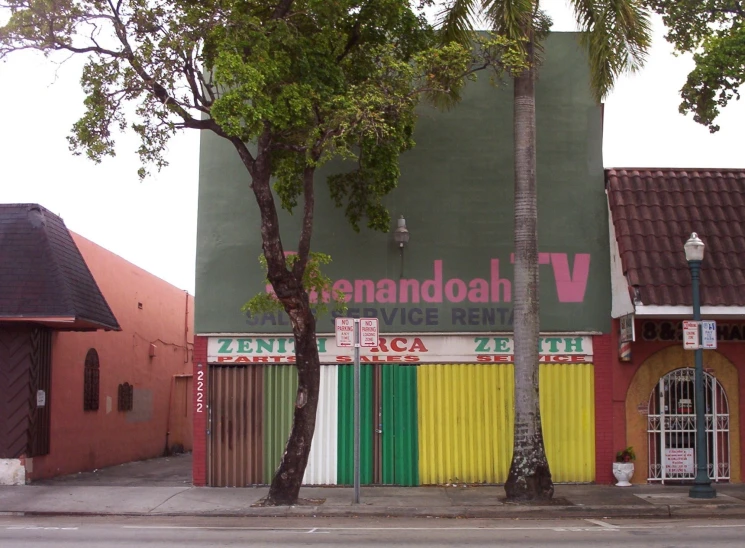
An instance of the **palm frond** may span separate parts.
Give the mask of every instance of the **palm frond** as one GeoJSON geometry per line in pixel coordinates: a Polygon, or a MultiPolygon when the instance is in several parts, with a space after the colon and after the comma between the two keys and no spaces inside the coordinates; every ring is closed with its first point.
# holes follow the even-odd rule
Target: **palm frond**
{"type": "Polygon", "coordinates": [[[497,33],[511,40],[519,41],[523,41],[527,39],[532,28],[532,22],[536,8],[537,0],[482,0],[482,9],[493,28],[497,33]]]}
{"type": "Polygon", "coordinates": [[[436,26],[440,33],[442,43],[456,42],[466,47],[472,47],[472,34],[474,31],[474,23],[477,17],[477,7],[478,0],[452,0],[443,6],[442,10],[436,14],[436,26]]]}
{"type": "Polygon", "coordinates": [[[571,0],[576,19],[583,33],[580,40],[582,44],[587,50],[589,58],[591,87],[596,100],[601,101],[612,88],[618,76],[625,72],[632,72],[641,68],[645,62],[648,49],[651,45],[651,31],[650,14],[643,6],[641,0],[571,0]]]}

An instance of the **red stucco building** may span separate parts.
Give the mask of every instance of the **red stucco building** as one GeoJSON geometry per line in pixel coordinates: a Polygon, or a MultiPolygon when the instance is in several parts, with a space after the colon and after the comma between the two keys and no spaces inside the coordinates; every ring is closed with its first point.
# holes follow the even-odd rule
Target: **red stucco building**
{"type": "MultiPolygon", "coordinates": [[[[745,440],[742,426],[745,419],[745,204],[745,170],[610,169],[605,174],[611,217],[610,226],[613,328],[610,333],[613,357],[601,388],[607,392],[606,404],[597,407],[597,420],[606,422],[615,451],[633,445],[637,456],[633,483],[676,483],[690,481],[695,475],[695,401],[693,385],[694,352],[683,348],[682,321],[692,319],[692,296],[691,277],[683,246],[692,232],[696,232],[706,245],[701,271],[701,308],[703,320],[716,320],[717,348],[703,351],[705,376],[708,470],[713,482],[741,482],[745,473],[742,456],[745,440]]],[[[610,470],[612,453],[598,469],[610,470]]]]}
{"type": "Polygon", "coordinates": [[[88,240],[67,230],[62,219],[40,206],[32,204],[0,205],[0,373],[4,378],[0,392],[0,459],[3,482],[13,483],[78,472],[161,455],[168,450],[191,450],[191,362],[193,335],[193,297],[88,240]]]}

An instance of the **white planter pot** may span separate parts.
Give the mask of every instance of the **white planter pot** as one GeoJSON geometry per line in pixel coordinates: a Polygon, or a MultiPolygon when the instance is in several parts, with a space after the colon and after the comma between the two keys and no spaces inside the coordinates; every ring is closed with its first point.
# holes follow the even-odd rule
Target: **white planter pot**
{"type": "Polygon", "coordinates": [[[615,485],[622,487],[631,486],[630,480],[633,475],[634,471],[634,462],[613,462],[613,474],[618,481],[615,485]]]}

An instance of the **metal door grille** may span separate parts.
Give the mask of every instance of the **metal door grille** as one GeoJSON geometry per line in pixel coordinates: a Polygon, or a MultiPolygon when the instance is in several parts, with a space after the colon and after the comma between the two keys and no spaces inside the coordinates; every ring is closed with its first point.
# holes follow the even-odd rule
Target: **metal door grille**
{"type": "MultiPolygon", "coordinates": [[[[686,481],[695,479],[696,459],[696,432],[694,368],[685,368],[673,371],[662,377],[650,396],[648,411],[648,481],[661,483],[686,481]]],[[[706,421],[707,465],[709,476],[712,481],[730,480],[729,409],[726,394],[718,381],[708,373],[704,372],[706,421]]]]}

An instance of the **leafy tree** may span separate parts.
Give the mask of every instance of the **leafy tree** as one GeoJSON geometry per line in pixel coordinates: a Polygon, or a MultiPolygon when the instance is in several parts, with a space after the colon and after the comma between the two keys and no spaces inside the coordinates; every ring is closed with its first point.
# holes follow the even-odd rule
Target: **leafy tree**
{"type": "Polygon", "coordinates": [[[693,113],[695,122],[708,126],[712,134],[720,129],[719,125],[714,123],[720,112],[733,98],[740,99],[739,89],[745,80],[745,0],[644,0],[649,7],[662,16],[668,31],[666,38],[680,53],[692,53],[695,64],[681,90],[682,101],[678,109],[683,114],[693,113]]]}
{"type": "Polygon", "coordinates": [[[405,0],[103,0],[1,0],[12,16],[0,30],[0,59],[22,49],[81,55],[87,59],[81,78],[86,109],[68,137],[72,150],[97,162],[115,153],[114,131],[131,127],[140,137],[141,178],[146,176],[148,166],[164,167],[164,146],[175,132],[184,128],[213,132],[234,147],[249,176],[245,191],[253,193],[260,212],[262,242],[267,274],[277,299],[289,316],[295,340],[298,386],[291,434],[265,503],[271,505],[296,503],[314,432],[320,373],[315,320],[304,281],[314,283],[320,280],[310,255],[313,224],[316,168],[337,156],[353,162],[353,168],[328,180],[332,193],[356,231],[363,220],[370,228],[387,231],[391,220],[381,201],[398,183],[398,155],[413,145],[414,110],[421,94],[456,93],[471,59],[470,50],[456,45],[435,49],[435,35],[423,18],[416,15],[405,0]],[[302,225],[293,259],[288,261],[280,234],[277,200],[287,210],[302,206],[302,225]]]}
{"type": "MultiPolygon", "coordinates": [[[[515,226],[514,323],[515,417],[513,455],[505,490],[509,500],[547,499],[553,496],[554,489],[542,435],[539,399],[538,361],[539,313],[538,284],[536,153],[535,80],[540,64],[542,41],[549,32],[551,21],[541,10],[539,0],[449,0],[440,14],[443,38],[465,44],[473,40],[473,21],[477,16],[486,20],[494,34],[519,45],[524,53],[526,62],[525,67],[510,71],[514,86],[514,160],[515,226]]],[[[598,102],[610,91],[617,76],[626,70],[636,70],[643,64],[646,49],[650,46],[650,30],[648,17],[638,0],[569,0],[582,31],[581,42],[588,54],[592,91],[598,102]]]]}

